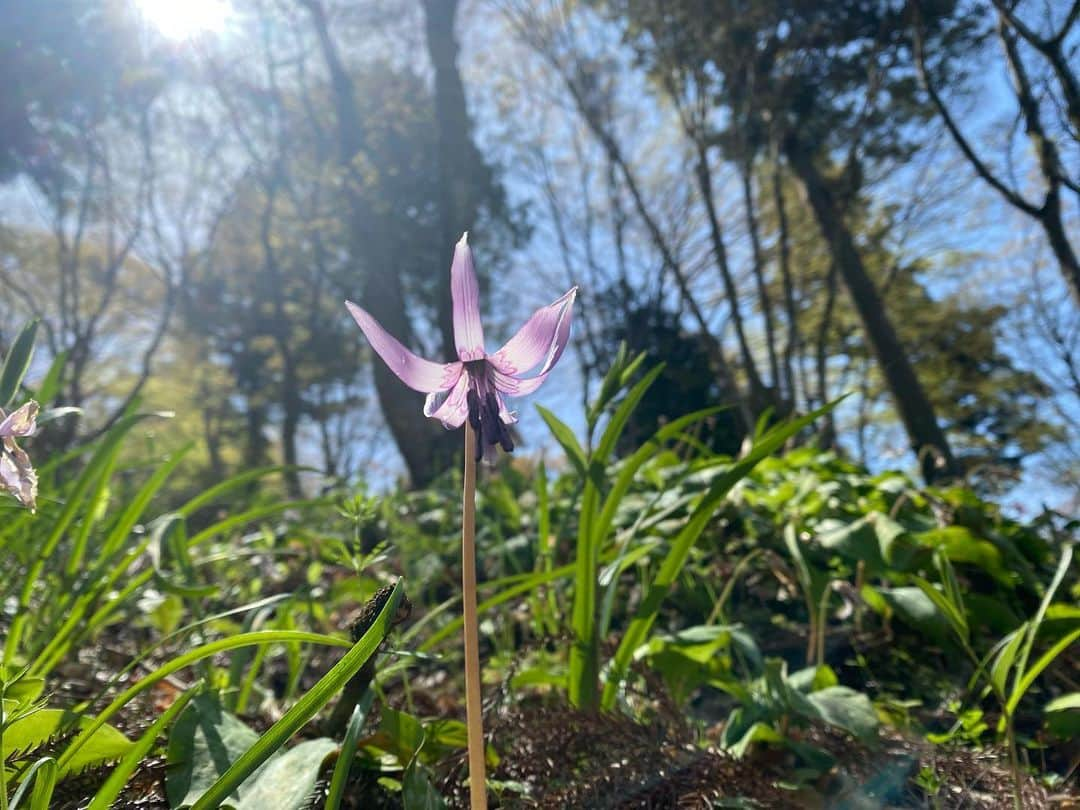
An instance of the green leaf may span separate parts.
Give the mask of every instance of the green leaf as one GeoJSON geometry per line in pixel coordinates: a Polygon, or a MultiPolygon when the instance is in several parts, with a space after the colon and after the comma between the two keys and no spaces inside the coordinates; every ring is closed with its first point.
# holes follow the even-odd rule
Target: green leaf
{"type": "Polygon", "coordinates": [[[402,797],[404,810],[443,810],[446,806],[445,801],[435,788],[430,778],[430,772],[418,759],[414,759],[404,771],[402,786],[402,797]]]}
{"type": "Polygon", "coordinates": [[[1044,706],[1045,725],[1050,732],[1059,738],[1065,740],[1076,739],[1080,734],[1080,692],[1074,692],[1059,697],[1051,701],[1044,706]]]}
{"type": "Polygon", "coordinates": [[[967,622],[961,607],[959,607],[938,590],[929,582],[920,577],[915,577],[914,581],[919,588],[933,603],[947,620],[951,628],[963,645],[967,645],[969,640],[969,634],[967,622]]]}
{"type": "Polygon", "coordinates": [[[741,758],[753,743],[762,742],[775,744],[784,742],[784,737],[770,725],[760,721],[754,723],[732,744],[727,748],[728,752],[736,758],[741,758]]]}
{"type": "Polygon", "coordinates": [[[818,710],[822,718],[829,724],[846,731],[864,741],[872,740],[876,737],[878,729],[878,718],[870,699],[864,694],[845,686],[836,685],[808,694],[807,698],[818,710]]]}
{"type": "Polygon", "coordinates": [[[56,355],[34,393],[34,397],[43,408],[53,401],[60,392],[63,371],[68,359],[69,352],[65,350],[56,355]]]}
{"type": "Polygon", "coordinates": [[[882,556],[879,537],[875,528],[875,519],[872,513],[848,523],[835,520],[822,521],[815,537],[816,542],[823,548],[841,555],[848,560],[863,560],[872,571],[877,571],[885,567],[886,563],[882,556]]]}
{"type": "Polygon", "coordinates": [[[1044,713],[1049,713],[1072,710],[1080,710],[1080,692],[1072,692],[1049,701],[1044,707],[1044,713]]]}
{"type": "Polygon", "coordinates": [[[240,755],[258,741],[259,735],[238,719],[224,710],[215,693],[204,693],[194,699],[179,718],[169,737],[167,748],[166,794],[171,807],[176,808],[190,806],[201,797],[240,755]]]}
{"type": "MultiPolygon", "coordinates": [[[[58,709],[40,709],[12,722],[4,731],[4,751],[30,752],[51,738],[67,731],[73,724],[74,719],[71,713],[58,709]]],[[[90,766],[98,765],[120,759],[128,752],[132,744],[121,732],[112,726],[101,724],[88,733],[84,742],[76,754],[59,764],[58,778],[78,773],[90,766]]],[[[85,732],[94,725],[91,718],[82,718],[76,726],[85,732]]]]}
{"type": "Polygon", "coordinates": [[[943,643],[950,638],[951,624],[937,604],[920,587],[907,586],[888,589],[874,589],[894,614],[910,627],[929,636],[938,643],[943,643]]]}
{"type": "MultiPolygon", "coordinates": [[[[1054,576],[1041,601],[1035,616],[1031,622],[1025,643],[1019,655],[1014,677],[1013,693],[1010,697],[1009,703],[1011,712],[1034,678],[1028,679],[1027,664],[1032,648],[1045,616],[1055,594],[1071,564],[1073,553],[1073,547],[1069,544],[1065,544],[1062,549],[1061,557],[1054,576]],[[1021,686],[1025,680],[1027,685],[1021,686]]],[[[1047,661],[1044,667],[1051,662],[1047,661]]]]}
{"type": "Polygon", "coordinates": [[[1003,585],[1011,585],[1016,577],[1006,568],[1001,552],[998,548],[988,541],[975,536],[969,528],[962,526],[946,526],[914,534],[912,538],[923,547],[940,551],[952,562],[972,564],[987,572],[1003,585]]]}
{"type": "Polygon", "coordinates": [[[539,405],[535,406],[554,437],[562,447],[569,461],[584,480],[588,473],[585,452],[571,428],[559,419],[549,410],[539,405]]]}
{"type": "Polygon", "coordinates": [[[633,386],[616,408],[597,445],[594,460],[598,460],[601,466],[606,466],[611,455],[630,417],[637,406],[664,368],[662,363],[649,370],[644,377],[633,386]]]}
{"type": "MultiPolygon", "coordinates": [[[[198,696],[184,711],[170,736],[167,754],[166,792],[171,808],[185,808],[194,805],[249,748],[258,742],[260,736],[223,708],[216,694],[205,693],[198,696]]],[[[326,737],[303,742],[287,751],[278,751],[256,770],[237,788],[228,805],[241,810],[299,810],[305,806],[313,790],[323,763],[329,753],[338,745],[326,737]]]]}
{"type": "Polygon", "coordinates": [[[29,785],[33,783],[33,789],[31,795],[30,810],[49,810],[49,808],[58,778],[56,760],[51,757],[44,757],[34,762],[24,775],[18,789],[12,797],[9,810],[18,810],[21,806],[21,800],[29,785]]]}
{"type": "Polygon", "coordinates": [[[998,653],[994,659],[989,674],[990,682],[997,695],[1005,695],[1007,677],[1012,668],[1021,645],[1024,641],[1029,626],[1025,623],[1005,637],[998,653]]]}
{"type": "Polygon", "coordinates": [[[20,331],[12,344],[0,372],[0,408],[7,410],[11,405],[17,395],[21,384],[30,365],[33,356],[34,344],[39,321],[35,319],[26,324],[20,331]]]}
{"type": "Polygon", "coordinates": [[[24,672],[20,673],[11,681],[3,684],[3,695],[5,700],[14,700],[18,706],[27,706],[35,701],[41,694],[44,688],[45,682],[43,678],[29,676],[24,672]]]}
{"type": "Polygon", "coordinates": [[[299,631],[262,631],[235,635],[202,645],[172,659],[138,681],[118,696],[92,720],[85,718],[86,725],[57,761],[62,768],[68,763],[79,756],[82,749],[105,723],[138,695],[178,671],[216,654],[249,646],[274,643],[303,642],[349,647],[348,642],[331,636],[299,631]]]}
{"type": "Polygon", "coordinates": [[[1028,669],[1021,671],[1018,664],[1017,673],[1022,672],[1022,675],[1009,696],[1008,702],[1005,708],[1008,714],[1013,714],[1023,696],[1042,672],[1061,654],[1080,638],[1080,628],[1058,640],[1051,648],[1050,648],[1028,669]]]}
{"type": "Polygon", "coordinates": [[[381,712],[379,731],[384,737],[384,741],[388,751],[396,756],[403,767],[407,766],[415,757],[424,743],[425,734],[422,723],[415,717],[405,712],[385,707],[381,712]]]}
{"type": "Polygon", "coordinates": [[[241,789],[241,798],[236,810],[300,810],[309,806],[308,800],[314,788],[323,764],[329,754],[337,748],[337,743],[327,738],[320,738],[302,742],[286,751],[269,758],[253,778],[249,778],[241,789]]]}
{"type": "Polygon", "coordinates": [[[357,749],[359,737],[374,698],[374,690],[368,689],[354,708],[349,722],[339,756],[335,765],[326,801],[325,810],[339,810],[357,749]]]}

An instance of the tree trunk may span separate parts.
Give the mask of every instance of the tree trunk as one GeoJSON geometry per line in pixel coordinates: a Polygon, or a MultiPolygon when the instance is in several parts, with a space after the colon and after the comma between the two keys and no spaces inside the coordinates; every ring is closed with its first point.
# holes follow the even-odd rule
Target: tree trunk
{"type": "MultiPolygon", "coordinates": [[[[319,0],[303,0],[310,13],[331,80],[338,138],[339,162],[345,174],[344,182],[346,198],[350,209],[350,253],[354,265],[366,265],[360,303],[390,332],[407,345],[411,331],[400,278],[393,270],[395,264],[385,237],[385,215],[372,210],[361,194],[363,179],[356,173],[354,159],[363,148],[362,118],[356,101],[354,84],[345,69],[329,32],[323,8],[319,0]]],[[[451,465],[459,452],[454,435],[422,415],[423,397],[402,384],[383,363],[376,359],[373,363],[375,389],[386,422],[405,463],[413,486],[424,487],[451,465]]],[[[439,268],[440,275],[449,276],[448,268],[439,268]]]]}
{"type": "Polygon", "coordinates": [[[695,173],[708,221],[714,256],[731,310],[733,324],[749,388],[749,408],[744,417],[751,427],[765,406],[768,397],[747,340],[739,306],[737,289],[731,273],[722,232],[713,197],[711,170],[705,144],[696,138],[697,155],[695,173]]]}
{"type": "Polygon", "coordinates": [[[920,465],[924,479],[929,483],[945,478],[958,477],[960,471],[938,422],[933,408],[889,319],[877,290],[867,272],[855,245],[854,239],[838,208],[832,192],[807,151],[792,135],[784,143],[784,152],[802,185],[823,235],[828,243],[834,261],[854,304],[920,465]]]}
{"type": "Polygon", "coordinates": [[[774,392],[779,393],[781,385],[772,304],[765,278],[763,253],[760,239],[753,185],[753,159],[748,157],[740,166],[745,216],[752,249],[752,269],[763,319],[770,374],[770,383],[774,392]]]}
{"type": "Polygon", "coordinates": [[[774,155],[772,173],[774,203],[777,220],[777,261],[782,281],[787,329],[787,335],[783,353],[783,371],[787,397],[793,408],[798,406],[798,400],[794,369],[794,356],[802,349],[802,339],[800,334],[790,258],[790,235],[783,189],[782,169],[778,156],[774,155]]]}
{"type": "MultiPolygon", "coordinates": [[[[826,279],[826,298],[821,319],[818,325],[815,358],[815,365],[818,406],[823,405],[829,400],[827,363],[828,355],[827,341],[832,322],[836,296],[836,262],[832,261],[826,279]]],[[[826,414],[818,439],[819,448],[830,450],[835,449],[837,436],[834,416],[831,411],[826,414]]]]}
{"type": "MultiPolygon", "coordinates": [[[[444,268],[449,268],[454,247],[464,231],[473,226],[478,207],[474,190],[479,159],[472,141],[463,83],[456,62],[459,49],[453,29],[459,0],[423,0],[427,51],[434,71],[434,96],[438,147],[440,232],[444,268]]],[[[456,356],[456,344],[453,333],[453,315],[448,271],[439,274],[439,326],[445,355],[449,358],[456,356]]]]}

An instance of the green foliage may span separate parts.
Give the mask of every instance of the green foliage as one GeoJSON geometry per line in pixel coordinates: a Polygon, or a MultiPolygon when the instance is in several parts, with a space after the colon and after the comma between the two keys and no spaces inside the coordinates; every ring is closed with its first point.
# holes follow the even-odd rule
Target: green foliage
{"type": "MultiPolygon", "coordinates": [[[[223,709],[215,694],[205,693],[194,699],[181,715],[169,736],[167,792],[171,808],[181,808],[193,806],[247,750],[258,743],[259,735],[223,709]]],[[[285,752],[278,751],[251,774],[223,807],[297,810],[303,806],[313,789],[323,762],[336,745],[332,740],[321,738],[303,742],[285,752]]]]}
{"type": "MultiPolygon", "coordinates": [[[[336,664],[279,720],[241,755],[229,764],[228,768],[192,805],[193,810],[206,810],[217,807],[277,752],[286,741],[315,715],[360,669],[375,652],[388,632],[403,594],[403,581],[399,580],[391,595],[369,628],[342,659],[336,664]]],[[[273,772],[275,779],[290,779],[292,775],[289,768],[281,765],[280,760],[267,768],[266,778],[273,772]]],[[[260,780],[251,789],[254,797],[257,787],[263,802],[274,790],[259,786],[260,780]]],[[[312,762],[311,756],[306,749],[303,761],[312,762]]],[[[299,746],[289,752],[288,756],[298,750],[299,746]]]]}
{"type": "MultiPolygon", "coordinates": [[[[516,459],[481,484],[477,504],[485,681],[501,681],[505,700],[551,700],[552,695],[647,720],[660,693],[700,731],[713,726],[720,744],[745,758],[764,746],[783,748],[798,762],[796,781],[810,781],[838,764],[806,731],[829,728],[871,747],[885,718],[942,742],[977,746],[997,737],[1018,747],[1042,725],[1060,738],[1075,726],[1076,701],[1046,678],[1080,636],[1071,596],[1077,584],[1070,546],[1052,542],[1053,516],[1028,526],[1009,519],[969,490],[920,488],[901,473],[871,473],[831,453],[801,446],[777,456],[818,414],[761,429],[740,458],[717,454],[706,439],[714,407],[666,422],[641,446],[620,446],[620,439],[659,373],[624,352],[588,412],[583,439],[548,411],[542,414],[566,453],[566,464],[516,459]],[[861,646],[864,638],[889,639],[885,646],[861,646]],[[936,718],[956,716],[952,730],[936,718]]],[[[457,481],[452,478],[421,492],[273,502],[250,488],[277,470],[259,467],[173,504],[166,490],[182,454],[134,465],[123,452],[146,421],[133,414],[82,451],[43,462],[43,508],[37,517],[21,512],[0,528],[16,613],[3,685],[5,796],[43,808],[69,775],[89,766],[112,768],[90,801],[96,810],[116,800],[143,760],[168,738],[170,806],[300,807],[336,749],[327,806],[336,808],[358,783],[393,792],[411,807],[443,807],[438,788],[465,743],[464,726],[412,697],[413,672],[454,669],[459,650],[457,481]],[[321,631],[382,584],[372,569],[392,565],[413,579],[414,618],[394,653],[381,660],[339,743],[324,737],[286,746],[371,658],[390,625],[391,604],[356,646],[321,631]],[[41,698],[49,677],[108,633],[139,640],[109,695],[65,711],[41,698]],[[115,730],[140,699],[182,670],[199,676],[131,742],[115,730]],[[345,658],[313,678],[311,645],[346,648],[345,658]],[[237,718],[275,707],[281,719],[262,735],[237,718]],[[21,740],[34,717],[55,724],[33,745],[21,740]],[[385,699],[402,688],[405,705],[385,699]]],[[[508,743],[496,733],[487,757],[494,768],[508,743]]]]}
{"type": "Polygon", "coordinates": [[[727,719],[721,743],[736,756],[743,756],[753,743],[767,742],[787,745],[810,764],[832,760],[827,753],[788,737],[786,732],[792,722],[797,724],[815,721],[841,729],[865,741],[872,741],[877,735],[878,720],[874,707],[866,695],[838,684],[836,674],[827,666],[813,667],[788,675],[786,663],[777,659],[766,659],[762,676],[747,683],[733,683],[726,686],[741,704],[727,719]]]}

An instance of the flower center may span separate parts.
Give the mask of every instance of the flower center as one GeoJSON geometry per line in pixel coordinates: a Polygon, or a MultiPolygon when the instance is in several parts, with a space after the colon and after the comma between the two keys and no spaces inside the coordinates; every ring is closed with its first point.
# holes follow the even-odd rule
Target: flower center
{"type": "Polygon", "coordinates": [[[498,400],[494,392],[484,386],[483,394],[479,393],[482,385],[479,379],[475,385],[471,385],[467,393],[468,416],[470,424],[476,435],[476,446],[475,457],[478,462],[482,458],[487,447],[501,446],[505,452],[512,452],[514,445],[508,429],[500,417],[498,400]]]}

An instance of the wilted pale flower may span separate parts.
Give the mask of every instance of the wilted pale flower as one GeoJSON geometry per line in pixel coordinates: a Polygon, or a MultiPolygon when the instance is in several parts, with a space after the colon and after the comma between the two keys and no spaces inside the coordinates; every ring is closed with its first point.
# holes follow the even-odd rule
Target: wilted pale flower
{"type": "Polygon", "coordinates": [[[442,364],[419,358],[382,328],[370,314],[350,301],[346,305],[373,348],[395,375],[411,388],[427,395],[423,414],[439,420],[448,428],[460,427],[467,417],[477,436],[476,454],[479,459],[485,447],[499,445],[508,452],[514,448],[507,426],[517,419],[506,407],[503,397],[529,394],[538,389],[562,354],[568,342],[573,306],[577,291],[576,286],[551,304],[536,311],[514,337],[493,354],[486,353],[479,309],[478,285],[466,233],[456,246],[451,272],[454,332],[459,361],[442,364]],[[520,376],[538,367],[533,377],[520,376]]]}
{"type": "Polygon", "coordinates": [[[28,437],[36,431],[36,419],[39,407],[35,401],[29,401],[8,415],[0,408],[0,485],[32,511],[36,509],[37,477],[27,454],[15,442],[16,437],[28,437]]]}

